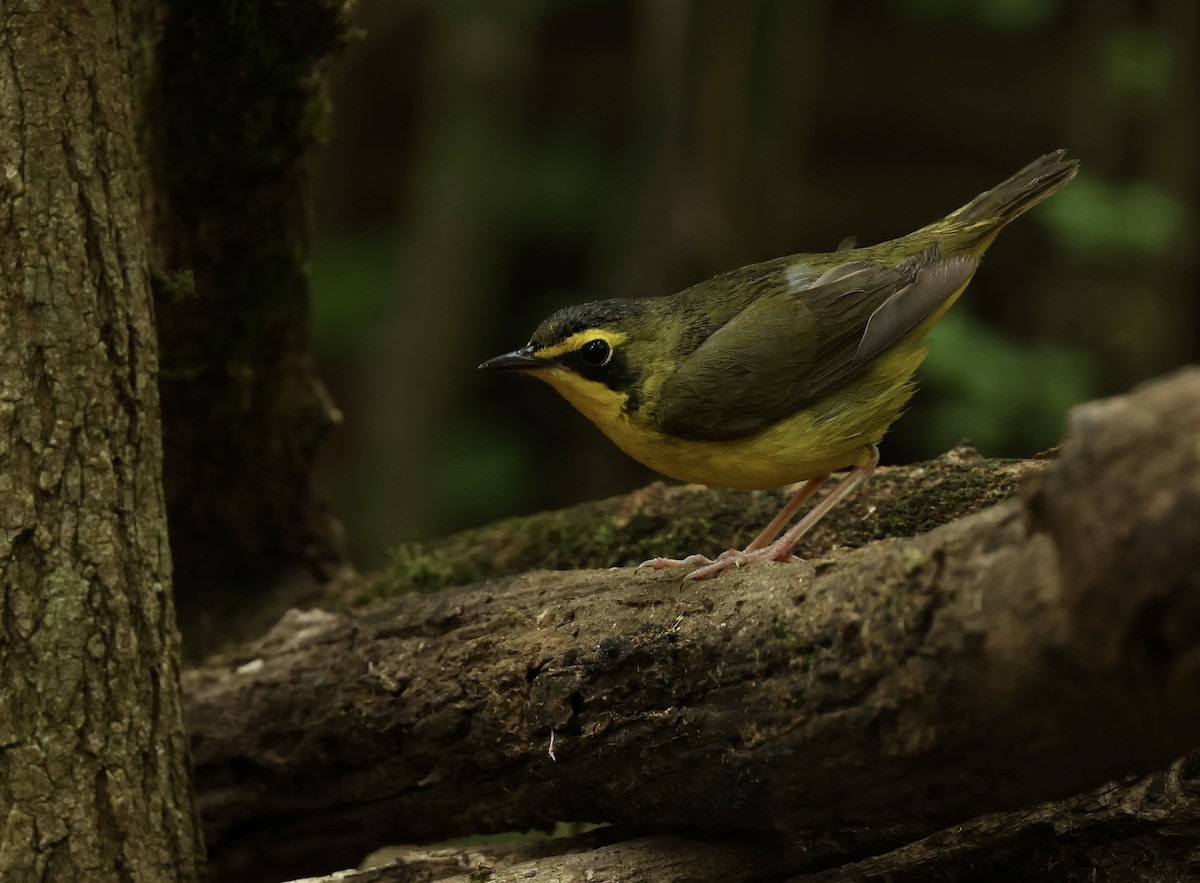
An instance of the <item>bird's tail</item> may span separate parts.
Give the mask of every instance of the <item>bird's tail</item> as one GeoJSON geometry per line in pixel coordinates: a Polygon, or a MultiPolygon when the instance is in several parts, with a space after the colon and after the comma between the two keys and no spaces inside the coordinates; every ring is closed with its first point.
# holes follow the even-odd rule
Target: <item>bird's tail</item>
{"type": "Polygon", "coordinates": [[[969,252],[978,255],[983,252],[1003,227],[1069,182],[1079,170],[1078,160],[1066,158],[1066,151],[1061,149],[1045,155],[1032,162],[1003,182],[978,196],[955,212],[919,232],[932,234],[944,243],[949,239],[953,246],[949,251],[959,253],[969,252]]]}

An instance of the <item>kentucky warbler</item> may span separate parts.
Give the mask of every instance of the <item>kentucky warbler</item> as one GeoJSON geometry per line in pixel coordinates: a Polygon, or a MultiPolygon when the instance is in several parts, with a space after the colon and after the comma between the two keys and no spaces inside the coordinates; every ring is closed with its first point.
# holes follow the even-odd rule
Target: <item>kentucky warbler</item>
{"type": "Polygon", "coordinates": [[[724,552],[715,562],[701,555],[644,562],[653,568],[703,564],[689,576],[702,579],[730,566],[762,560],[791,561],[795,542],[869,475],[878,462],[877,445],[914,392],[913,374],[929,351],[923,339],[965,288],[1000,229],[1072,179],[1079,165],[1060,150],[1042,157],[938,222],[883,244],[822,254],[797,254],[737,269],[669,296],[641,299],[612,299],[564,308],[542,322],[526,346],[484,362],[480,368],[527,372],[549,383],[625,452],[656,471],[687,482],[746,489],[766,489],[806,479],[807,483],[745,550],[724,552]],[[837,487],[777,540],[780,531],[835,470],[852,467],[837,487]]]}

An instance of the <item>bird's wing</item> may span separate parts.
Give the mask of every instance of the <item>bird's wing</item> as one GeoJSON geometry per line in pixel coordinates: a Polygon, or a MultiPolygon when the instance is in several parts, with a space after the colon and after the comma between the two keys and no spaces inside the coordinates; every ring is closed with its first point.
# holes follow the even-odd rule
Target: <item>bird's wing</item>
{"type": "Polygon", "coordinates": [[[829,270],[800,292],[781,289],[758,298],[686,356],[660,389],[658,420],[664,432],[683,438],[710,440],[734,439],[755,433],[821,397],[900,340],[967,283],[978,263],[970,257],[942,260],[935,247],[893,267],[871,262],[848,262],[829,270]]]}

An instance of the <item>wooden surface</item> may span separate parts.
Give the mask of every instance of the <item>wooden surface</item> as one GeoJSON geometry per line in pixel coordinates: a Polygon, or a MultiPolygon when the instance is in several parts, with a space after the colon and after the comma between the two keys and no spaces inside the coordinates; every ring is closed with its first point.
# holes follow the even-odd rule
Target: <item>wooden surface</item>
{"type": "Polygon", "coordinates": [[[984,814],[1060,800],[1124,774],[1153,772],[1200,741],[1200,445],[1200,373],[1192,370],[1126,396],[1076,410],[1062,455],[1026,484],[1019,497],[912,539],[893,539],[798,564],[748,568],[701,583],[680,585],[679,575],[629,569],[530,573],[425,595],[410,595],[357,614],[291,613],[264,640],[188,674],[186,685],[200,803],[213,869],[221,879],[274,879],[350,866],[378,844],[550,826],[557,821],[617,822],[633,828],[784,835],[798,873],[896,849],[984,814]]]}

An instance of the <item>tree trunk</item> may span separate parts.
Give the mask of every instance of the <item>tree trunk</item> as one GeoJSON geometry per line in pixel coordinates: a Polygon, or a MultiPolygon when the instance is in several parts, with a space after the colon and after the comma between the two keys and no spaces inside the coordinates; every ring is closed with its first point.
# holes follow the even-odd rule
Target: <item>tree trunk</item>
{"type": "Polygon", "coordinates": [[[0,520],[0,864],[0,881],[187,881],[199,878],[203,852],[190,799],[163,492],[156,352],[145,237],[140,215],[141,171],[134,135],[133,29],[129,4],[82,0],[70,4],[4,1],[0,29],[0,161],[4,171],[0,258],[6,288],[0,316],[0,520]]]}
{"type": "Polygon", "coordinates": [[[1200,546],[1200,371],[1194,369],[1120,399],[1081,407],[1072,417],[1072,442],[1015,499],[920,536],[794,565],[757,567],[682,586],[678,575],[620,570],[529,574],[424,596],[410,596],[358,616],[295,612],[259,643],[187,676],[188,702],[197,759],[198,790],[216,866],[229,879],[262,879],[347,865],[376,845],[585,821],[696,831],[779,833],[810,870],[901,846],[979,815],[1065,797],[1118,775],[1154,771],[1200,741],[1200,546]]]}
{"type": "Polygon", "coordinates": [[[303,592],[335,573],[343,563],[336,528],[312,489],[312,468],[320,444],[340,417],[315,371],[309,337],[307,153],[328,121],[323,72],[347,36],[348,0],[278,0],[248,4],[228,0],[165,0],[162,4],[147,139],[156,154],[154,182],[156,291],[162,358],[162,395],[166,445],[165,480],[182,629],[189,654],[209,652],[211,639],[245,627],[257,605],[270,603],[271,590],[303,592]]]}

